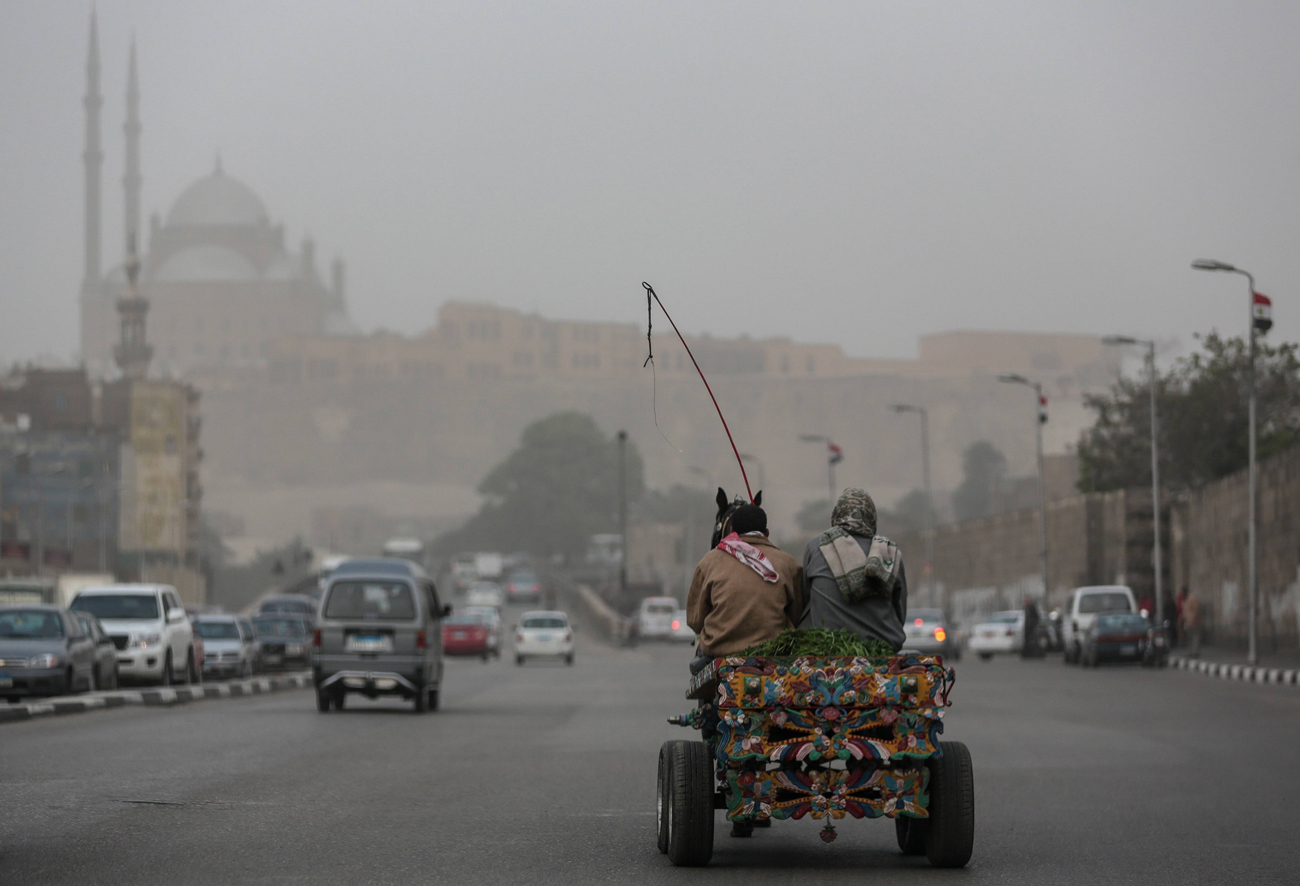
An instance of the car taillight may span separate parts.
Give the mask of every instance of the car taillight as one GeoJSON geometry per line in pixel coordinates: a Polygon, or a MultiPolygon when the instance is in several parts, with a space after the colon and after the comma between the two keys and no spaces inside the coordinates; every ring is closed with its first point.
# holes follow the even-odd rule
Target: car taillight
{"type": "Polygon", "coordinates": [[[313,636],[313,647],[320,647],[322,642],[322,631],[319,629],[315,629],[313,636]]]}
{"type": "Polygon", "coordinates": [[[566,631],[566,633],[564,636],[564,642],[569,642],[573,640],[573,635],[571,631],[566,631]]]}
{"type": "Polygon", "coordinates": [[[671,629],[675,631],[680,630],[680,620],[674,619],[671,623],[671,629]]]}
{"type": "Polygon", "coordinates": [[[1014,629],[1010,628],[1005,629],[1005,636],[1010,637],[1014,636],[1014,629]]]}
{"type": "Polygon", "coordinates": [[[914,621],[914,625],[918,627],[922,626],[925,621],[921,618],[916,618],[914,621]]]}
{"type": "Polygon", "coordinates": [[[427,646],[427,639],[425,631],[421,630],[416,632],[416,645],[418,649],[425,649],[427,646]]]}
{"type": "Polygon", "coordinates": [[[936,627],[934,630],[934,640],[941,642],[946,640],[946,630],[942,627],[936,627]]]}

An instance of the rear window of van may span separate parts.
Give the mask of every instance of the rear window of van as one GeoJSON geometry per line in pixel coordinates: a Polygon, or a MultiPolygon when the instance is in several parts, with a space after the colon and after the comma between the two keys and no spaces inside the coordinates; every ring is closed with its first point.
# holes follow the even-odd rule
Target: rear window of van
{"type": "Polygon", "coordinates": [[[414,596],[409,585],[401,582],[366,580],[339,581],[331,586],[323,617],[330,619],[385,620],[410,620],[416,617],[414,596]]]}
{"type": "Polygon", "coordinates": [[[1087,614],[1111,611],[1130,611],[1129,597],[1125,593],[1111,592],[1101,592],[1081,595],[1078,606],[1078,613],[1087,614]]]}

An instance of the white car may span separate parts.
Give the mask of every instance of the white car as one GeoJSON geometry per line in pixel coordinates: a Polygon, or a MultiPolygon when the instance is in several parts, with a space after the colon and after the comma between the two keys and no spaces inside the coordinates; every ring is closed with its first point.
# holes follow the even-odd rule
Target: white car
{"type": "Polygon", "coordinates": [[[981,660],[988,661],[996,653],[1006,653],[1019,652],[1022,646],[1023,622],[1024,614],[1022,610],[1010,610],[995,613],[988,621],[975,625],[966,647],[979,656],[981,660]]]}
{"type": "Polygon", "coordinates": [[[523,613],[515,630],[514,643],[516,665],[522,665],[527,658],[536,657],[563,658],[568,665],[572,665],[574,660],[574,631],[566,613],[559,611],[538,610],[523,613]]]}
{"type": "Polygon", "coordinates": [[[674,616],[671,623],[671,639],[675,641],[690,643],[696,642],[696,634],[687,623],[687,611],[679,609],[674,616]]]}
{"type": "Polygon", "coordinates": [[[504,605],[504,599],[501,590],[495,583],[487,582],[479,582],[472,586],[465,594],[464,607],[492,607],[499,610],[504,605]]]}
{"type": "Polygon", "coordinates": [[[1062,621],[1062,637],[1065,663],[1079,663],[1082,649],[1082,640],[1098,614],[1102,612],[1137,612],[1136,601],[1130,588],[1119,585],[1105,586],[1088,586],[1075,589],[1072,593],[1062,621]]]}
{"type": "Polygon", "coordinates": [[[96,616],[116,647],[119,677],[155,681],[165,686],[178,682],[188,683],[199,682],[200,676],[194,654],[193,629],[175,588],[165,585],[141,584],[120,584],[83,589],[74,598],[68,608],[96,616]]]}
{"type": "Polygon", "coordinates": [[[640,608],[637,623],[639,637],[643,639],[672,639],[674,632],[672,623],[680,610],[677,598],[665,596],[643,598],[640,608]]]}
{"type": "Polygon", "coordinates": [[[258,651],[256,638],[250,624],[246,631],[234,615],[200,615],[193,620],[193,630],[203,640],[204,646],[204,675],[250,677],[255,669],[258,651]]]}

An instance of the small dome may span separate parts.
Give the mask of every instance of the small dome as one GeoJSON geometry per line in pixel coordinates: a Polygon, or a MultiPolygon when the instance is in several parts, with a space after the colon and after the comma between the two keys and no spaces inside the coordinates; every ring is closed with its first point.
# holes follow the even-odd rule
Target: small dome
{"type": "Polygon", "coordinates": [[[241,226],[259,226],[268,224],[268,217],[263,203],[252,190],[238,180],[226,175],[219,166],[212,174],[190,185],[176,200],[167,216],[167,226],[202,225],[241,226]]]}
{"type": "Polygon", "coordinates": [[[175,282],[248,281],[257,279],[256,269],[244,257],[230,248],[214,245],[200,245],[181,250],[164,261],[152,278],[156,282],[175,282]]]}

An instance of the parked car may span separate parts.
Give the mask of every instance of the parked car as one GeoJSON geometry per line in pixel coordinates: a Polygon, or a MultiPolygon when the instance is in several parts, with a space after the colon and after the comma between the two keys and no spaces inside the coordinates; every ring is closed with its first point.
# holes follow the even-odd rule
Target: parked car
{"type": "Polygon", "coordinates": [[[304,619],[310,623],[314,623],[318,603],[309,595],[303,594],[284,594],[265,598],[259,607],[257,615],[288,615],[297,616],[304,619]]]}
{"type": "Polygon", "coordinates": [[[203,639],[206,656],[204,666],[205,673],[220,677],[247,677],[253,675],[256,665],[257,653],[254,638],[245,634],[235,616],[227,615],[203,615],[194,620],[195,634],[203,639]]]}
{"type": "Polygon", "coordinates": [[[1009,610],[995,613],[987,621],[975,625],[967,645],[969,651],[976,653],[982,661],[988,661],[997,653],[1017,653],[1021,651],[1022,645],[1024,614],[1022,610],[1009,610]]]}
{"type": "Polygon", "coordinates": [[[1072,592],[1063,619],[1063,635],[1064,659],[1067,664],[1078,663],[1082,654],[1083,639],[1098,614],[1105,612],[1120,612],[1137,613],[1137,605],[1132,591],[1125,585],[1091,586],[1077,588],[1072,592]]]}
{"type": "Polygon", "coordinates": [[[479,656],[486,662],[492,653],[490,642],[490,630],[486,618],[480,613],[469,613],[461,612],[449,616],[442,621],[443,654],[450,656],[479,656]]]}
{"type": "Polygon", "coordinates": [[[1165,647],[1163,632],[1156,634],[1147,618],[1139,614],[1128,612],[1104,612],[1096,615],[1082,639],[1081,663],[1085,666],[1095,666],[1104,661],[1135,662],[1146,664],[1158,663],[1166,652],[1155,647],[1158,638],[1160,647],[1165,647]]]}
{"type": "Polygon", "coordinates": [[[912,649],[926,655],[940,655],[955,661],[960,659],[960,645],[954,631],[949,627],[943,611],[939,609],[909,609],[905,623],[905,648],[912,649]]]}
{"type": "Polygon", "coordinates": [[[242,638],[248,643],[253,652],[253,667],[255,673],[260,673],[263,669],[263,652],[260,638],[257,633],[250,617],[240,615],[235,617],[240,629],[242,638]]]}
{"type": "Polygon", "coordinates": [[[294,615],[259,615],[252,618],[254,628],[262,646],[262,664],[267,668],[308,667],[311,663],[312,625],[304,618],[294,615]]]}
{"type": "Polygon", "coordinates": [[[97,655],[96,644],[82,624],[72,613],[51,605],[0,606],[0,693],[14,703],[22,697],[55,695],[92,689],[97,655]]]}
{"type": "Polygon", "coordinates": [[[515,664],[522,665],[528,657],[548,657],[563,658],[566,664],[572,665],[574,660],[574,631],[566,613],[559,611],[531,611],[523,614],[514,634],[515,664]]]}
{"type": "Polygon", "coordinates": [[[96,690],[115,690],[118,684],[117,655],[113,641],[104,630],[99,620],[88,613],[75,611],[71,613],[79,620],[95,646],[95,663],[93,673],[92,688],[96,690]]]}
{"type": "Polygon", "coordinates": [[[165,686],[178,682],[193,683],[199,680],[199,665],[193,643],[193,630],[175,588],[167,585],[141,584],[120,584],[83,589],[73,600],[69,608],[95,615],[117,648],[118,677],[156,682],[165,686]]]}
{"type": "Polygon", "coordinates": [[[506,586],[506,598],[509,603],[528,603],[537,604],[542,602],[543,594],[543,586],[535,573],[528,571],[521,571],[510,574],[506,586]]]}
{"type": "Polygon", "coordinates": [[[450,607],[440,603],[434,584],[420,567],[406,560],[376,558],[350,561],[332,573],[323,598],[314,638],[315,650],[313,673],[319,712],[343,708],[347,693],[359,692],[373,699],[384,694],[412,700],[417,713],[437,708],[442,677],[442,619],[450,614],[450,607]]]}
{"type": "Polygon", "coordinates": [[[499,610],[493,607],[481,606],[467,606],[459,609],[456,614],[477,615],[481,616],[488,631],[488,642],[491,653],[499,658],[500,654],[501,614],[499,610]]]}
{"type": "Polygon", "coordinates": [[[645,597],[641,603],[637,620],[638,636],[642,639],[672,639],[673,635],[672,621],[680,610],[676,598],[664,596],[645,597]]]}
{"type": "Polygon", "coordinates": [[[683,609],[679,609],[674,615],[670,624],[672,640],[681,642],[692,643],[696,642],[696,634],[687,623],[687,612],[683,609]]]}
{"type": "Polygon", "coordinates": [[[503,596],[499,587],[495,582],[484,582],[480,581],[473,584],[465,594],[465,606],[485,606],[500,609],[504,602],[503,596]]]}

